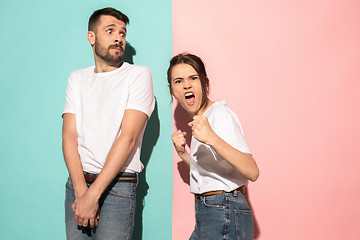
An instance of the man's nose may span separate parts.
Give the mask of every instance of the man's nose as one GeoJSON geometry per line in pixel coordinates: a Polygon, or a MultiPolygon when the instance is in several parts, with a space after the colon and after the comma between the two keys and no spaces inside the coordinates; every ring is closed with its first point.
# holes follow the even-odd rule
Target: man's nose
{"type": "Polygon", "coordinates": [[[123,36],[122,38],[121,34],[117,34],[115,38],[115,43],[118,43],[122,45],[123,43],[123,36]]]}
{"type": "Polygon", "coordinates": [[[121,37],[118,37],[115,39],[115,43],[118,43],[119,45],[123,45],[123,41],[122,41],[121,37]]]}

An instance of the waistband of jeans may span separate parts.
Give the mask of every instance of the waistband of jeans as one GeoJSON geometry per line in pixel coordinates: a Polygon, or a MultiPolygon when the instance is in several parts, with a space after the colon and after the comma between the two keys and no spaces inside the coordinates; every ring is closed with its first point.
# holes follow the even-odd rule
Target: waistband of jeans
{"type": "MultiPolygon", "coordinates": [[[[200,194],[195,194],[195,198],[197,199],[203,196],[217,195],[219,194],[226,193],[226,191],[222,190],[219,190],[215,191],[211,191],[200,194]]],[[[232,193],[236,191],[237,192],[242,194],[245,195],[247,194],[247,186],[243,185],[244,186],[241,186],[234,190],[227,193],[232,193]]]]}
{"type": "MultiPolygon", "coordinates": [[[[138,179],[138,174],[136,173],[124,172],[120,172],[114,179],[113,181],[115,182],[119,181],[120,182],[124,182],[137,183],[138,179]]],[[[85,181],[88,183],[93,183],[96,179],[98,175],[99,174],[95,174],[84,172],[85,181]]]]}

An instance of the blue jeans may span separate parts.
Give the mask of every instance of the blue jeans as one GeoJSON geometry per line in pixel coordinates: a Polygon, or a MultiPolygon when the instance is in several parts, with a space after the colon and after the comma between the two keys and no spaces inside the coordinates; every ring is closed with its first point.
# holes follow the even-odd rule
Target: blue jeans
{"type": "MultiPolygon", "coordinates": [[[[65,210],[66,235],[68,240],[113,240],[130,240],[132,237],[132,233],[134,225],[135,216],[136,192],[137,183],[123,182],[118,181],[114,184],[111,184],[106,191],[105,191],[100,199],[99,204],[101,210],[98,227],[92,229],[89,227],[86,228],[77,226],[79,225],[74,222],[74,214],[71,207],[75,200],[75,196],[72,182],[70,178],[69,178],[66,184],[65,210]]],[[[89,187],[92,184],[88,184],[89,187]]]]}
{"type": "Polygon", "coordinates": [[[253,240],[253,220],[252,211],[249,206],[244,195],[236,190],[232,192],[206,196],[202,196],[196,199],[195,209],[196,219],[196,226],[189,240],[253,240]]]}

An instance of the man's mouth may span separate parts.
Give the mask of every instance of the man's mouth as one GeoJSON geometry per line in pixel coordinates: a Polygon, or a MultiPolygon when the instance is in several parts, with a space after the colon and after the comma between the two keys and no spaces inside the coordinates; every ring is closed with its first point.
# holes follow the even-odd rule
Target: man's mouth
{"type": "Polygon", "coordinates": [[[113,45],[109,46],[109,49],[114,49],[120,51],[124,51],[123,47],[120,45],[113,45]]]}
{"type": "Polygon", "coordinates": [[[195,97],[194,93],[190,92],[186,92],[188,93],[185,93],[185,99],[187,104],[191,106],[192,105],[195,103],[195,97]]]}

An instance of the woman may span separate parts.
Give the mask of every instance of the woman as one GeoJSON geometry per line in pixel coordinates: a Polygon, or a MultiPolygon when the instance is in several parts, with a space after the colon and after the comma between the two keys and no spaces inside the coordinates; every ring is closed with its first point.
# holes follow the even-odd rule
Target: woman
{"type": "Polygon", "coordinates": [[[195,209],[196,215],[196,225],[190,239],[212,240],[229,239],[253,239],[253,221],[252,212],[245,197],[248,180],[255,181],[260,174],[256,163],[249,150],[243,137],[240,122],[224,101],[216,102],[211,101],[208,97],[209,82],[204,65],[201,59],[195,55],[184,53],[172,58],[167,74],[168,81],[171,94],[193,119],[188,125],[192,130],[192,139],[189,154],[185,148],[186,142],[186,133],[180,130],[176,131],[171,137],[178,156],[190,166],[190,189],[196,199],[195,209]]]}

